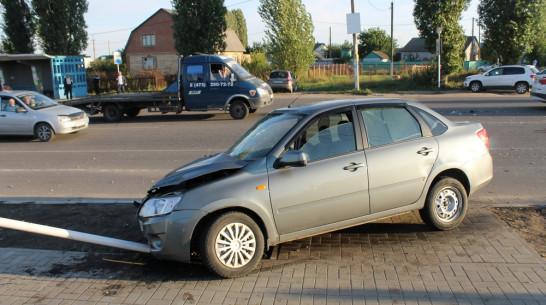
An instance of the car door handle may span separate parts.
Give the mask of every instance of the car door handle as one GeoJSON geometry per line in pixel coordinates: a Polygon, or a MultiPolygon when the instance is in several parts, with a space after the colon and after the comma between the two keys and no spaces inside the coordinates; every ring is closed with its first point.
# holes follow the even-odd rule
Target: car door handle
{"type": "Polygon", "coordinates": [[[365,166],[361,163],[357,163],[351,162],[346,166],[342,169],[347,170],[353,172],[360,168],[364,167],[365,166]]]}
{"type": "Polygon", "coordinates": [[[422,147],[417,153],[425,156],[434,151],[434,149],[425,147],[422,147]]]}

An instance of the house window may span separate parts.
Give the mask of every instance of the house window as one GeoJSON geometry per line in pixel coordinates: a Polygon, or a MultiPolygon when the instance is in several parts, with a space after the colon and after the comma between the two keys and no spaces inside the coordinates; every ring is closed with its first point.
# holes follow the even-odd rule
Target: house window
{"type": "Polygon", "coordinates": [[[155,46],[155,34],[145,34],[147,35],[142,35],[142,46],[146,47],[150,47],[155,46]]]}
{"type": "Polygon", "coordinates": [[[154,57],[143,57],[142,59],[143,69],[154,69],[157,67],[156,58],[154,57]]]}

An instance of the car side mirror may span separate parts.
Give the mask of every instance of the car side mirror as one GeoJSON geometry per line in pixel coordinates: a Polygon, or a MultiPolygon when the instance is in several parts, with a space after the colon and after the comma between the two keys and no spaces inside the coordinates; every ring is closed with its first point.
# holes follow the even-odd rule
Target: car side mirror
{"type": "Polygon", "coordinates": [[[25,108],[21,107],[18,107],[20,108],[16,108],[16,113],[27,113],[27,111],[25,108]]]}
{"type": "Polygon", "coordinates": [[[230,75],[230,82],[232,82],[232,83],[236,81],[235,75],[232,73],[230,75]]]}
{"type": "Polygon", "coordinates": [[[301,151],[297,150],[289,150],[278,160],[275,167],[277,168],[288,167],[303,167],[307,165],[308,159],[307,154],[301,151]]]}

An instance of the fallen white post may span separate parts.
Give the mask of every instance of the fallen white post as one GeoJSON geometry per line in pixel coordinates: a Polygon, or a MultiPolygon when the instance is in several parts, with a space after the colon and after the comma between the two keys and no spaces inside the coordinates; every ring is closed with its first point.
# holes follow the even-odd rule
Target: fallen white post
{"type": "Polygon", "coordinates": [[[34,233],[56,237],[68,239],[90,243],[124,249],[139,252],[150,253],[150,249],[149,245],[140,243],[123,240],[75,231],[69,230],[43,225],[10,219],[0,217],[0,227],[24,231],[34,233]]]}

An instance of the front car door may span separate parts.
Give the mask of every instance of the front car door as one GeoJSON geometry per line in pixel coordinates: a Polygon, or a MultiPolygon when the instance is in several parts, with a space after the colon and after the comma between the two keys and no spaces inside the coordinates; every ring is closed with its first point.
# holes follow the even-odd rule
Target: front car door
{"type": "Polygon", "coordinates": [[[487,87],[491,88],[504,86],[503,85],[503,78],[504,80],[503,72],[504,68],[500,67],[499,68],[493,69],[486,73],[485,77],[483,77],[483,87],[487,87]]]}
{"type": "Polygon", "coordinates": [[[366,131],[367,139],[366,157],[368,164],[368,173],[371,213],[376,213],[409,205],[416,202],[422,194],[426,182],[438,155],[438,144],[424,121],[411,110],[404,105],[369,105],[358,110],[363,120],[366,131]]]}
{"type": "Polygon", "coordinates": [[[17,99],[9,97],[2,97],[0,103],[0,134],[13,135],[28,135],[33,133],[33,122],[32,115],[28,111],[17,99]],[[12,106],[9,99],[13,100],[13,106],[12,106]]]}
{"type": "Polygon", "coordinates": [[[362,143],[357,140],[360,135],[359,126],[355,119],[354,111],[349,108],[338,112],[319,115],[312,120],[286,148],[304,152],[308,157],[308,165],[301,167],[288,167],[277,169],[271,169],[269,173],[269,186],[273,213],[279,234],[284,235],[303,231],[339,222],[369,214],[368,184],[367,177],[366,161],[362,148],[362,143]]]}
{"type": "Polygon", "coordinates": [[[222,109],[229,97],[235,94],[238,90],[238,81],[236,76],[233,72],[229,67],[229,66],[223,63],[210,63],[210,95],[209,108],[214,109],[222,109]]]}

